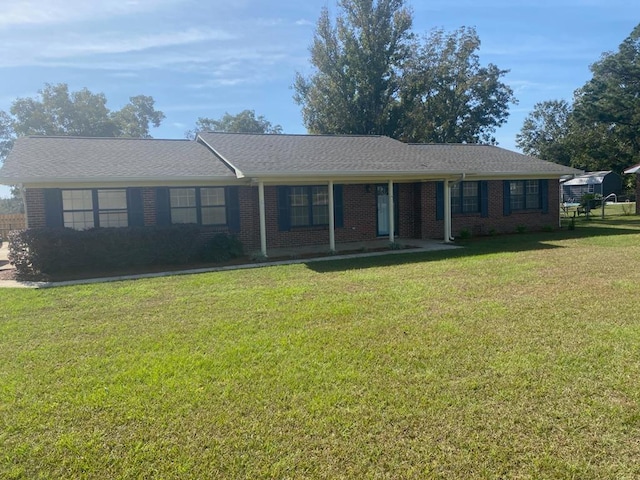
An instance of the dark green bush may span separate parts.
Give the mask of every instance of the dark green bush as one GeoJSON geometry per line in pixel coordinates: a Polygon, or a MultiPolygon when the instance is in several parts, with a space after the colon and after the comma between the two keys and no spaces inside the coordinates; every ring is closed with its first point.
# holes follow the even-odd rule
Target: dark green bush
{"type": "Polygon", "coordinates": [[[158,265],[177,265],[200,262],[219,262],[242,256],[242,245],[236,238],[222,233],[212,235],[201,227],[194,225],[177,225],[165,227],[98,228],[82,231],[65,228],[48,228],[30,229],[11,232],[10,242],[9,259],[15,266],[19,276],[30,277],[68,272],[103,271],[158,265]]]}

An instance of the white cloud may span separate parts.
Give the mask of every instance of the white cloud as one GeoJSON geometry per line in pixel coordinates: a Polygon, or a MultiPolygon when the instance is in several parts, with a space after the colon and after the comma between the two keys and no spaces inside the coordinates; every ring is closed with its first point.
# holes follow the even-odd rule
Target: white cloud
{"type": "Polygon", "coordinates": [[[104,35],[100,38],[81,41],[81,39],[73,36],[62,42],[54,42],[43,49],[40,55],[46,58],[60,58],[75,57],[84,55],[103,54],[126,53],[146,50],[154,48],[178,46],[214,40],[232,40],[234,36],[224,31],[212,30],[202,30],[193,28],[185,31],[146,35],[124,38],[118,33],[112,33],[104,35]]]}
{"type": "Polygon", "coordinates": [[[2,1],[2,13],[0,17],[0,28],[16,26],[56,24],[84,21],[92,19],[104,19],[117,16],[140,13],[157,10],[165,6],[181,3],[185,0],[22,0],[18,1],[2,1]]]}
{"type": "Polygon", "coordinates": [[[300,19],[295,22],[295,25],[300,26],[314,26],[315,24],[315,23],[306,19],[300,19]]]}

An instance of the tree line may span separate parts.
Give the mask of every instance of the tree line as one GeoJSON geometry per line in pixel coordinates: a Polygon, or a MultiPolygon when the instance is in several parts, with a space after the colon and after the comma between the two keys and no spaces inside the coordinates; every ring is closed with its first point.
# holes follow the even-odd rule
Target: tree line
{"type": "Polygon", "coordinates": [[[586,170],[612,170],[620,173],[626,168],[640,162],[640,23],[614,52],[605,52],[600,59],[590,66],[592,78],[574,92],[572,101],[560,100],[548,100],[536,104],[533,111],[528,115],[516,140],[517,144],[526,154],[538,156],[543,159],[586,170]]]}
{"type": "MultiPolygon", "coordinates": [[[[364,134],[385,135],[407,142],[442,143],[496,143],[495,130],[507,121],[510,106],[518,102],[503,77],[509,72],[493,64],[482,64],[478,53],[481,43],[475,28],[462,27],[450,33],[437,28],[422,36],[412,30],[412,13],[405,0],[337,0],[338,10],[333,19],[326,6],[321,11],[310,50],[311,73],[307,75],[297,72],[293,86],[294,100],[300,105],[303,121],[310,134],[364,134]]],[[[594,77],[575,93],[573,101],[551,100],[539,103],[526,119],[517,139],[517,145],[526,153],[551,161],[584,169],[612,169],[618,171],[639,161],[640,141],[637,134],[640,120],[640,29],[639,24],[615,53],[609,52],[590,67],[594,77]]],[[[165,118],[164,113],[156,109],[154,99],[144,95],[133,96],[120,110],[109,110],[105,95],[84,89],[70,93],[67,83],[46,84],[36,97],[15,99],[8,112],[0,111],[0,162],[4,159],[16,137],[26,135],[56,135],[132,137],[150,138],[150,127],[158,127],[165,118]]],[[[226,113],[219,120],[201,116],[185,135],[192,139],[199,130],[259,133],[282,133],[282,127],[248,109],[234,115],[226,113]]]]}

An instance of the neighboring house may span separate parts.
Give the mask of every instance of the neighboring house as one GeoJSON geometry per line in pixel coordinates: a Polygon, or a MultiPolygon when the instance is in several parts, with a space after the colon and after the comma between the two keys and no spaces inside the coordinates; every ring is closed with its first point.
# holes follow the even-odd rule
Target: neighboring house
{"type": "Polygon", "coordinates": [[[577,176],[562,183],[562,201],[569,203],[580,203],[584,194],[598,194],[605,197],[611,194],[620,195],[622,191],[622,180],[620,175],[611,171],[598,171],[594,172],[588,172],[577,176]]]}
{"type": "Polygon", "coordinates": [[[459,144],[435,145],[410,145],[382,136],[263,135],[253,134],[199,133],[195,141],[115,138],[33,137],[18,138],[0,173],[0,183],[23,185],[28,226],[76,228],[142,226],[194,223],[210,226],[211,230],[236,233],[248,251],[257,250],[266,255],[269,248],[300,245],[325,244],[334,251],[336,242],[363,241],[386,236],[392,243],[396,237],[450,240],[465,229],[476,235],[515,231],[519,227],[536,230],[559,224],[559,178],[583,172],[492,146],[459,144]]]}
{"type": "Polygon", "coordinates": [[[640,163],[629,168],[624,171],[625,174],[636,174],[636,214],[640,215],[640,163]]]}

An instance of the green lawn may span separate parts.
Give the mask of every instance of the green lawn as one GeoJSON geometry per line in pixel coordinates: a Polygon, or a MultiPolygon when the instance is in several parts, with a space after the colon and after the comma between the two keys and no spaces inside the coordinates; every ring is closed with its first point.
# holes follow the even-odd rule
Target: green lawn
{"type": "Polygon", "coordinates": [[[0,478],[328,478],[385,478],[634,479],[640,477],[640,218],[628,216],[577,222],[577,230],[473,239],[461,250],[265,268],[41,290],[0,290],[0,478]]]}

